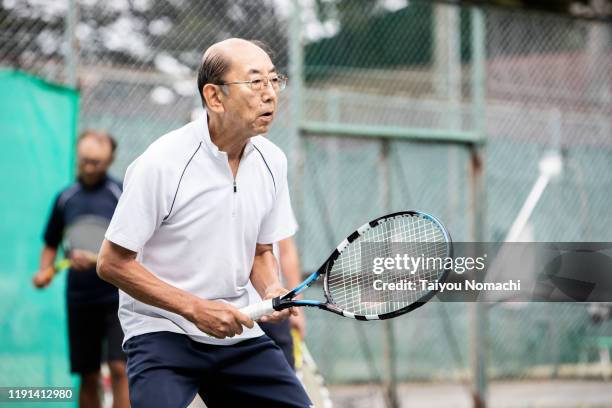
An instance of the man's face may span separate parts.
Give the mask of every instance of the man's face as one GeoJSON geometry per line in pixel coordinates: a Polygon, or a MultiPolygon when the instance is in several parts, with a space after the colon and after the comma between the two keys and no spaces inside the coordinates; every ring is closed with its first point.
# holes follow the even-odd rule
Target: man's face
{"type": "MultiPolygon", "coordinates": [[[[268,132],[269,127],[274,119],[277,105],[277,94],[270,82],[260,90],[254,90],[247,84],[234,84],[226,85],[229,94],[224,98],[225,118],[230,124],[238,129],[242,130],[252,136],[268,132]]],[[[230,69],[223,79],[224,82],[245,81],[260,79],[266,80],[277,75],[276,70],[269,56],[261,49],[251,44],[247,44],[237,47],[228,54],[231,61],[230,69]]]]}
{"type": "Polygon", "coordinates": [[[100,140],[93,137],[84,137],[79,143],[77,147],[78,173],[79,178],[84,184],[89,186],[94,185],[104,177],[108,168],[112,162],[112,148],[110,142],[105,140],[100,140]]]}

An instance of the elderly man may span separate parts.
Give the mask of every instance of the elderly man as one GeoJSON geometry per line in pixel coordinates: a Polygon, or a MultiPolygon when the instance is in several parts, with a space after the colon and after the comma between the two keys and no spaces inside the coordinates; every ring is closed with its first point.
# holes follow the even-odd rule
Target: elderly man
{"type": "MultiPolygon", "coordinates": [[[[117,315],[118,303],[118,292],[116,288],[100,279],[95,272],[95,254],[64,246],[71,264],[67,280],[67,304],[71,371],[80,375],[79,407],[101,407],[99,393],[101,373],[100,366],[103,359],[109,363],[113,393],[113,407],[129,407],[128,384],[125,369],[125,356],[121,348],[123,335],[117,315]]],[[[45,244],[41,255],[40,270],[33,278],[34,285],[39,288],[46,287],[54,277],[52,267],[67,230],[85,220],[95,220],[103,226],[108,225],[121,193],[121,184],[108,176],[107,171],[113,160],[116,143],[110,135],[103,131],[87,130],[80,135],[77,146],[78,180],[59,194],[56,199],[44,235],[45,244]]],[[[101,245],[101,237],[96,246],[101,245]]],[[[77,247],[81,243],[73,242],[77,247]]]]}
{"type": "MultiPolygon", "coordinates": [[[[198,392],[208,407],[302,407],[311,405],[308,397],[277,346],[246,316],[237,310],[256,301],[286,293],[280,284],[271,244],[294,234],[296,227],[292,217],[286,174],[287,165],[284,153],[260,134],[266,133],[276,113],[278,92],[284,88],[287,79],[279,74],[267,53],[256,43],[239,39],[231,39],[213,45],[205,52],[198,76],[198,87],[206,112],[201,118],[160,138],[129,166],[126,174],[124,191],[108,230],[98,261],[98,275],[121,288],[119,316],[125,335],[124,349],[127,353],[130,399],[133,407],[185,407],[198,392]]],[[[289,317],[289,310],[264,317],[261,321],[276,321],[289,317]]]]}

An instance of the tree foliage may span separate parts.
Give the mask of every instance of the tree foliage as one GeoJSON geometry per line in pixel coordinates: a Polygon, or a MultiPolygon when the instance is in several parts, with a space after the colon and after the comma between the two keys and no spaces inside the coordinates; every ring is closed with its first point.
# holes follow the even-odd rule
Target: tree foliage
{"type": "MultiPolygon", "coordinates": [[[[203,50],[214,42],[233,36],[262,40],[278,53],[277,57],[286,65],[286,32],[275,12],[273,2],[269,0],[154,0],[144,1],[126,0],[126,2],[109,2],[79,1],[77,35],[81,60],[125,64],[150,64],[160,51],[172,55],[183,63],[191,67],[197,66],[203,50]]],[[[16,2],[0,1],[0,35],[4,44],[0,46],[0,58],[7,63],[18,67],[28,55],[39,57],[61,58],[65,51],[65,10],[52,9],[53,0],[24,0],[16,2]]]]}

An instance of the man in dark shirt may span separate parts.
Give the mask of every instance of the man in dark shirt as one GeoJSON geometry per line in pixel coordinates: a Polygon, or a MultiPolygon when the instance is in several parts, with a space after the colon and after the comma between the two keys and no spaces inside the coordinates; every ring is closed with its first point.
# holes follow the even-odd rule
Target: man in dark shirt
{"type": "Polygon", "coordinates": [[[85,219],[108,225],[116,207],[121,191],[121,184],[108,176],[106,172],[113,160],[116,143],[108,133],[88,129],[80,135],[77,146],[78,180],[59,194],[55,200],[44,236],[45,245],[41,255],[40,271],[34,276],[33,283],[38,288],[47,287],[54,275],[47,272],[54,263],[60,244],[64,247],[65,256],[70,260],[67,284],[67,302],[71,371],[82,376],[78,402],[81,407],[100,407],[99,389],[101,376],[100,367],[104,352],[110,370],[114,408],[129,407],[127,378],[125,370],[125,357],[121,348],[123,335],[117,315],[118,305],[118,293],[117,288],[99,278],[96,272],[96,254],[62,245],[67,230],[85,219]]]}

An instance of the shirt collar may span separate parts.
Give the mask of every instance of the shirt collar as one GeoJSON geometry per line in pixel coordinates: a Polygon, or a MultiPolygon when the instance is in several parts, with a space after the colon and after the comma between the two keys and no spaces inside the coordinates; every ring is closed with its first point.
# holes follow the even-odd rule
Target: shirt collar
{"type": "Polygon", "coordinates": [[[92,185],[88,185],[84,184],[80,177],[77,177],[77,181],[82,189],[88,191],[95,191],[102,188],[106,183],[108,180],[108,175],[104,174],[100,180],[94,184],[92,185]]]}
{"type": "MultiPolygon", "coordinates": [[[[212,142],[209,131],[208,124],[208,119],[206,111],[196,120],[196,131],[199,135],[199,137],[202,141],[205,148],[213,157],[218,158],[227,158],[227,153],[220,151],[218,147],[212,142]]],[[[243,157],[246,157],[254,148],[252,141],[253,137],[248,139],[248,140],[245,146],[243,157]]]]}

